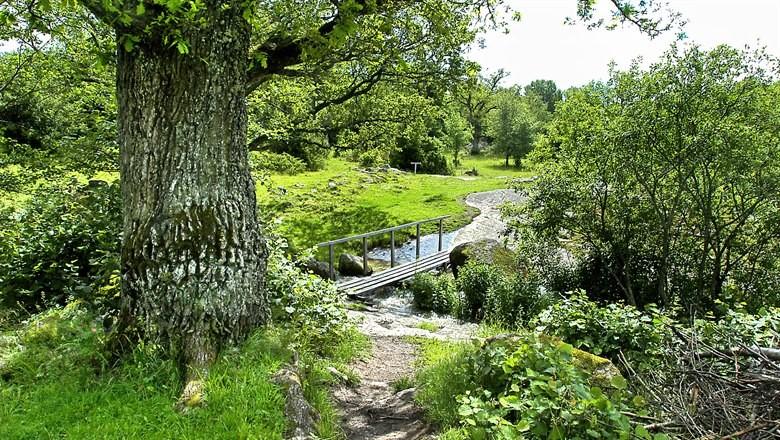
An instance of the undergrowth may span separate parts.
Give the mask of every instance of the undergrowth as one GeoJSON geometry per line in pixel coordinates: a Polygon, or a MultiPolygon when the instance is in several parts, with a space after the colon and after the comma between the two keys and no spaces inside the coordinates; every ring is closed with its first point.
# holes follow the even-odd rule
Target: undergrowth
{"type": "MultiPolygon", "coordinates": [[[[240,346],[225,351],[212,368],[206,382],[207,400],[204,406],[184,415],[177,413],[172,406],[181,392],[176,365],[164,356],[160,347],[150,344],[140,344],[115,367],[110,369],[104,347],[104,332],[97,318],[78,303],[37,315],[15,331],[3,333],[0,342],[0,439],[76,438],[212,439],[219,438],[262,439],[281,439],[287,427],[284,411],[285,394],[270,379],[283,364],[292,362],[291,346],[300,341],[297,333],[276,327],[258,331],[240,346]]],[[[330,365],[342,366],[363,350],[367,343],[365,338],[354,329],[343,332],[341,340],[327,348],[327,359],[303,349],[298,362],[302,372],[304,393],[321,415],[318,434],[325,439],[341,438],[338,418],[328,399],[327,386],[338,380],[326,369],[330,365]]]]}

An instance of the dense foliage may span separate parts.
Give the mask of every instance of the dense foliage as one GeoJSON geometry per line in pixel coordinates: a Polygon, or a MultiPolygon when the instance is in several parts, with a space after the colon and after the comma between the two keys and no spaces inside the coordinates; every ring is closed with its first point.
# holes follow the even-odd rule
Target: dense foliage
{"type": "Polygon", "coordinates": [[[555,344],[530,333],[507,344],[497,343],[488,344],[465,361],[477,387],[458,397],[460,421],[467,427],[471,438],[529,439],[578,439],[593,438],[622,439],[634,434],[639,438],[652,438],[644,428],[635,431],[623,411],[632,410],[625,380],[620,376],[614,376],[609,384],[612,389],[603,389],[591,383],[588,373],[576,366],[572,359],[572,346],[565,344],[555,344]]]}
{"type": "Polygon", "coordinates": [[[46,186],[34,191],[21,210],[6,210],[0,223],[3,245],[0,249],[0,303],[4,307],[20,307],[30,313],[54,306],[61,306],[77,298],[104,312],[115,310],[118,305],[119,285],[119,255],[120,231],[119,184],[96,180],[82,183],[75,179],[46,186]]]}
{"type": "Polygon", "coordinates": [[[454,280],[448,274],[437,276],[430,273],[421,273],[414,276],[406,286],[413,293],[413,304],[419,309],[423,311],[432,311],[441,314],[457,314],[457,311],[460,307],[460,299],[455,289],[454,280]]]}
{"type": "Polygon", "coordinates": [[[566,101],[558,106],[555,118],[538,154],[549,158],[531,192],[529,201],[515,216],[515,230],[520,241],[538,243],[538,249],[560,248],[559,237],[570,239],[566,253],[575,258],[580,269],[577,285],[603,299],[623,299],[636,306],[658,303],[668,307],[679,306],[687,313],[715,310],[716,301],[745,301],[755,310],[763,304],[777,304],[779,264],[776,249],[780,242],[780,191],[778,87],[773,83],[778,73],[774,60],[725,47],[706,52],[695,47],[684,50],[671,49],[662,61],[645,70],[636,65],[626,72],[613,72],[610,82],[568,92],[566,101]]]}

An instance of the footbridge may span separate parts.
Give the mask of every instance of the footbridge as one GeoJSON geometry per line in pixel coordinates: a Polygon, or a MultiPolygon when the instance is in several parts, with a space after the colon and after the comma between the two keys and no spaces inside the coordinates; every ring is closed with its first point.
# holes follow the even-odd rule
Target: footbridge
{"type": "Polygon", "coordinates": [[[449,251],[443,248],[443,221],[450,216],[442,216],[428,219],[338,239],[317,244],[319,247],[328,248],[329,277],[335,281],[338,289],[350,295],[360,295],[385,286],[391,285],[414,276],[415,274],[432,270],[447,265],[449,261],[449,251]],[[335,268],[335,245],[358,240],[362,241],[363,276],[337,280],[335,268]],[[368,242],[370,238],[388,234],[390,238],[390,268],[373,274],[369,276],[368,247],[368,242]],[[415,260],[401,265],[397,263],[396,254],[396,232],[412,228],[415,230],[415,260]],[[427,255],[421,255],[421,225],[436,223],[438,227],[438,242],[437,251],[427,255]]]}

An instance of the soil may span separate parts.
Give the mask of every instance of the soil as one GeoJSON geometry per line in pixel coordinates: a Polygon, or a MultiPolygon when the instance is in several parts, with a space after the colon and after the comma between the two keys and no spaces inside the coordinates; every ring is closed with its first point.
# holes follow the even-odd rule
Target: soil
{"type": "Polygon", "coordinates": [[[414,387],[396,393],[392,385],[394,381],[414,375],[414,362],[416,358],[416,346],[398,337],[374,337],[371,355],[351,366],[361,378],[361,383],[356,387],[342,386],[335,390],[333,396],[342,414],[343,428],[349,440],[412,440],[428,438],[433,431],[432,427],[425,421],[423,411],[414,402],[414,387]]]}

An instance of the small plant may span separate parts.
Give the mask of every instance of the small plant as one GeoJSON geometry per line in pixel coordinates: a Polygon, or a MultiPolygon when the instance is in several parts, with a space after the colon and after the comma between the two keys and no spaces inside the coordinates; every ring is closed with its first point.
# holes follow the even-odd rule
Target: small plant
{"type": "Polygon", "coordinates": [[[469,261],[464,267],[459,270],[459,276],[457,280],[458,289],[463,293],[463,305],[460,318],[473,321],[478,321],[483,318],[485,311],[485,304],[489,291],[497,286],[504,281],[504,275],[499,269],[494,266],[482,264],[473,261],[469,261]]]}
{"type": "Polygon", "coordinates": [[[441,326],[435,323],[429,321],[425,321],[418,324],[417,323],[417,328],[425,330],[431,332],[436,332],[441,329],[441,326]]]}
{"type": "Polygon", "coordinates": [[[397,393],[404,390],[410,389],[415,387],[414,382],[411,378],[407,376],[403,376],[391,382],[391,386],[393,390],[397,393]]]}
{"type": "Polygon", "coordinates": [[[299,348],[311,350],[317,354],[330,355],[332,348],[338,346],[337,342],[348,336],[351,328],[342,301],[342,297],[332,282],[305,272],[285,255],[286,243],[281,239],[277,238],[275,243],[269,245],[270,252],[266,277],[266,286],[271,300],[274,319],[282,326],[294,329],[301,335],[298,341],[305,341],[309,346],[299,348]]]}
{"type": "Polygon", "coordinates": [[[412,292],[414,306],[423,311],[431,311],[442,314],[451,314],[457,309],[459,301],[452,276],[448,274],[435,275],[430,273],[422,273],[415,275],[408,284],[408,288],[412,292]]]}

